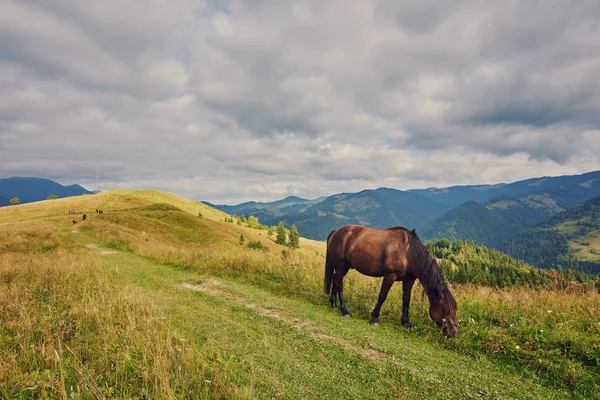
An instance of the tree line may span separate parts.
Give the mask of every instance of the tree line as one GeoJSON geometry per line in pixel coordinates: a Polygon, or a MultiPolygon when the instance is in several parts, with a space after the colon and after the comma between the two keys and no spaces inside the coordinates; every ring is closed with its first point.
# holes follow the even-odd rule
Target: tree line
{"type": "Polygon", "coordinates": [[[479,285],[495,287],[503,287],[524,286],[534,288],[542,288],[552,290],[562,290],[575,287],[584,289],[596,286],[600,291],[600,281],[596,276],[588,274],[580,270],[562,268],[546,270],[537,268],[502,253],[474,243],[470,241],[451,241],[447,239],[442,239],[435,242],[427,242],[426,246],[432,255],[437,258],[441,269],[448,280],[455,283],[471,283],[479,285]]]}
{"type": "MultiPolygon", "coordinates": [[[[267,235],[270,237],[276,234],[275,243],[293,248],[300,248],[300,235],[296,226],[294,225],[288,230],[281,220],[277,226],[268,226],[260,223],[259,219],[254,216],[245,217],[244,215],[238,217],[238,216],[234,214],[225,218],[223,222],[235,223],[242,226],[246,226],[250,228],[267,231],[267,235]]],[[[260,245],[252,242],[247,245],[251,248],[262,248],[262,244],[260,245]]],[[[240,244],[244,244],[243,235],[240,236],[240,244]]]]}

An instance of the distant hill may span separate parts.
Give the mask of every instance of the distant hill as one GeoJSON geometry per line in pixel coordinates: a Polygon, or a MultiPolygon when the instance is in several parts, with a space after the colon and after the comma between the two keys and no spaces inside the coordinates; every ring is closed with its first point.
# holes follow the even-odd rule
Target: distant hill
{"type": "Polygon", "coordinates": [[[231,215],[236,215],[255,216],[262,222],[275,219],[285,215],[304,212],[312,205],[316,204],[326,198],[311,200],[304,199],[294,196],[290,196],[286,198],[275,202],[264,203],[252,201],[243,203],[236,205],[217,205],[204,201],[205,205],[218,209],[231,215]]]}
{"type": "Polygon", "coordinates": [[[547,193],[534,193],[518,198],[511,198],[507,196],[502,196],[491,201],[484,205],[472,200],[465,203],[449,211],[441,217],[433,221],[422,232],[423,240],[436,240],[442,238],[447,238],[453,240],[470,240],[491,247],[497,248],[506,240],[522,230],[535,226],[555,214],[565,210],[557,204],[558,200],[547,193]]]}
{"type": "Polygon", "coordinates": [[[312,239],[324,240],[330,231],[348,223],[353,223],[370,226],[383,227],[401,225],[413,228],[421,228],[438,216],[449,210],[447,206],[434,200],[428,199],[413,193],[385,188],[373,190],[365,190],[358,193],[343,193],[312,200],[308,200],[296,197],[291,197],[271,203],[265,203],[247,202],[234,206],[206,204],[230,214],[256,216],[263,223],[269,225],[275,225],[282,220],[288,227],[295,224],[303,236],[312,239]]]}
{"type": "Polygon", "coordinates": [[[510,225],[491,210],[476,201],[471,200],[451,210],[431,223],[429,227],[425,229],[421,232],[421,237],[426,241],[444,238],[452,240],[471,240],[477,243],[489,246],[493,246],[503,238],[509,236],[511,232],[510,225]]]}
{"type": "Polygon", "coordinates": [[[573,268],[592,273],[600,273],[600,195],[581,205],[557,214],[535,228],[526,230],[507,240],[501,247],[506,253],[540,267],[547,268],[573,268]]]}
{"type": "Polygon", "coordinates": [[[49,179],[26,177],[12,177],[10,178],[0,179],[0,206],[5,206],[10,204],[10,198],[18,197],[22,203],[28,203],[47,199],[49,195],[54,194],[59,198],[93,193],[78,185],[63,186],[49,179]]]}

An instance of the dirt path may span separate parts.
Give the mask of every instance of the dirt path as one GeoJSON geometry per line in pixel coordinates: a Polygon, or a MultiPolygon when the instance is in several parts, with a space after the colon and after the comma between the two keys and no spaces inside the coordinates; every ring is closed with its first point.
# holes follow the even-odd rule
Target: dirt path
{"type": "Polygon", "coordinates": [[[276,311],[265,307],[259,304],[248,302],[248,300],[240,296],[227,291],[227,285],[215,279],[211,279],[201,284],[195,284],[185,283],[180,286],[190,290],[199,291],[217,296],[222,297],[256,311],[259,315],[279,320],[299,330],[309,333],[314,340],[325,340],[343,346],[365,358],[373,360],[381,360],[387,358],[385,353],[375,349],[366,349],[355,345],[341,338],[336,337],[323,333],[316,325],[297,317],[293,317],[281,311],[276,311]]]}

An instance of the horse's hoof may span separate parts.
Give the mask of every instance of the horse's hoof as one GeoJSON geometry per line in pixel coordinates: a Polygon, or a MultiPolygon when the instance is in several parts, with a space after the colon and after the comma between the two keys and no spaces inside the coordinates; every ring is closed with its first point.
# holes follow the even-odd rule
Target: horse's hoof
{"type": "Polygon", "coordinates": [[[379,322],[377,321],[372,321],[374,320],[370,321],[370,325],[373,326],[379,326],[379,322]]]}
{"type": "Polygon", "coordinates": [[[407,323],[402,323],[403,326],[407,328],[411,328],[415,327],[409,322],[405,322],[407,323]]]}
{"type": "Polygon", "coordinates": [[[342,317],[346,318],[350,318],[350,314],[348,313],[344,314],[342,314],[342,317]]]}

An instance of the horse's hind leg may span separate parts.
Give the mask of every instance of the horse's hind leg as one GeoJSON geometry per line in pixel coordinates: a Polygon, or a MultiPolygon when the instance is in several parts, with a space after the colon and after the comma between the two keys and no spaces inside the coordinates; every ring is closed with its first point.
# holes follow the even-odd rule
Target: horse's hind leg
{"type": "Polygon", "coordinates": [[[396,274],[391,274],[384,276],[377,304],[372,312],[372,319],[370,322],[371,325],[378,325],[378,319],[380,311],[382,305],[385,301],[387,297],[388,293],[396,279],[396,274]]]}
{"type": "Polygon", "coordinates": [[[409,321],[409,310],[411,295],[412,288],[414,284],[415,280],[411,280],[403,281],[403,297],[402,312],[402,316],[401,320],[403,326],[410,328],[413,326],[409,321]]]}
{"type": "Polygon", "coordinates": [[[343,268],[343,270],[336,270],[334,277],[333,285],[333,289],[338,295],[340,303],[340,307],[341,315],[345,317],[349,317],[350,315],[346,307],[342,292],[343,292],[343,279],[347,272],[348,272],[348,268],[343,268]]]}
{"type": "Polygon", "coordinates": [[[337,297],[337,288],[335,284],[335,279],[336,275],[335,272],[332,279],[333,281],[331,292],[330,301],[331,307],[335,309],[337,306],[337,301],[336,303],[337,297]]]}

